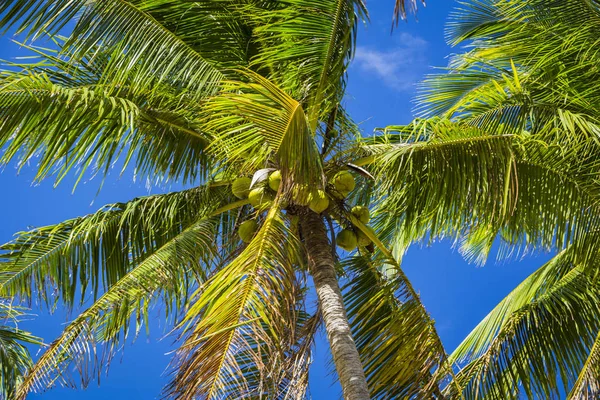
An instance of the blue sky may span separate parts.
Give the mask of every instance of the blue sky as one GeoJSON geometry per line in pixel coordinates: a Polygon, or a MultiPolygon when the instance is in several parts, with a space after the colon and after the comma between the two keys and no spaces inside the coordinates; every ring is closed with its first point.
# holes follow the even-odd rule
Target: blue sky
{"type": "MultiPolygon", "coordinates": [[[[416,83],[435,66],[444,66],[448,55],[454,50],[444,43],[444,25],[455,2],[446,0],[433,0],[419,10],[417,20],[411,18],[390,34],[393,1],[369,0],[371,23],[360,28],[356,58],[350,70],[347,103],[348,110],[367,136],[377,127],[405,123],[411,120],[416,83]]],[[[452,350],[491,308],[525,277],[550,257],[543,255],[499,264],[489,263],[484,268],[467,264],[448,242],[441,242],[428,247],[412,246],[402,264],[437,324],[437,328],[448,350],[452,350]]],[[[33,186],[33,172],[25,167],[19,174],[14,165],[8,165],[0,172],[0,207],[1,213],[0,242],[9,241],[15,232],[37,226],[50,224],[95,211],[104,204],[128,200],[138,196],[181,188],[176,181],[166,188],[147,188],[144,182],[133,182],[129,173],[119,178],[117,171],[109,175],[102,190],[98,193],[99,178],[82,183],[72,194],[72,182],[66,181],[55,189],[51,180],[33,186]]],[[[108,375],[101,378],[101,387],[92,382],[86,391],[58,388],[40,395],[31,395],[32,399],[103,399],[107,398],[150,399],[158,397],[162,386],[167,380],[164,371],[168,364],[173,337],[162,338],[167,328],[159,318],[153,318],[150,337],[142,333],[133,346],[129,344],[114,359],[108,375]]],[[[338,397],[340,392],[328,365],[329,356],[324,338],[320,337],[317,343],[315,359],[311,372],[311,394],[314,399],[329,399],[338,397]]],[[[53,315],[34,305],[35,318],[24,322],[20,325],[49,341],[53,340],[70,317],[60,310],[53,315]]],[[[6,37],[0,37],[0,58],[9,60],[23,53],[6,37]]]]}

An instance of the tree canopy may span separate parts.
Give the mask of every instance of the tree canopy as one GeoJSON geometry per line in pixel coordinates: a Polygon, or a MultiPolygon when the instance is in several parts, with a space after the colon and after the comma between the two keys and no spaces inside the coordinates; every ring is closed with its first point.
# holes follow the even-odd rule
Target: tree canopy
{"type": "MultiPolygon", "coordinates": [[[[598,52],[600,5],[594,0],[549,1],[466,0],[447,26],[449,43],[466,45],[465,51],[452,57],[448,69],[423,81],[417,120],[363,136],[343,105],[348,67],[353,57],[358,23],[369,16],[362,0],[218,0],[187,2],[160,0],[14,0],[0,5],[0,27],[21,33],[27,40],[50,39],[50,50],[29,45],[37,60],[11,65],[0,74],[0,163],[35,161],[38,179],[105,174],[116,161],[155,182],[177,180],[192,185],[191,189],[108,205],[94,214],[25,232],[0,249],[0,296],[25,301],[36,298],[70,308],[89,300],[92,304],[75,318],[18,383],[16,397],[72,381],[67,365],[79,365],[84,385],[110,359],[119,344],[146,325],[150,307],[160,306],[177,331],[179,347],[164,395],[176,398],[304,398],[307,388],[312,345],[316,331],[325,327],[346,399],[366,398],[352,383],[364,381],[372,398],[555,398],[567,391],[572,399],[598,396],[599,315],[597,281],[599,107],[598,52]],[[494,243],[501,243],[500,259],[532,251],[556,251],[556,257],[530,276],[488,315],[448,357],[431,319],[401,267],[402,256],[411,243],[453,238],[469,261],[486,262],[494,243]],[[306,304],[310,278],[314,279],[320,306],[315,309],[306,304]],[[341,337],[352,339],[341,353],[336,347],[341,337]],[[355,352],[361,373],[353,377],[355,352]]],[[[396,1],[395,20],[417,6],[417,1],[396,1]]]]}

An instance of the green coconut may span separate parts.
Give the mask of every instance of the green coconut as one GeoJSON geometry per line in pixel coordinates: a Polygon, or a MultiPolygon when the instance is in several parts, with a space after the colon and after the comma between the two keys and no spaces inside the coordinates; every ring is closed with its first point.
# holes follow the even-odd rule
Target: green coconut
{"type": "MultiPolygon", "coordinates": [[[[361,230],[357,230],[357,232],[358,246],[363,247],[365,247],[371,244],[372,240],[361,230]]],[[[374,235],[375,233],[372,227],[368,226],[367,225],[367,230],[374,235]]]]}
{"type": "Polygon", "coordinates": [[[308,185],[304,184],[296,184],[293,189],[292,196],[293,194],[293,199],[295,203],[301,206],[305,206],[309,205],[310,190],[308,185]]]}
{"type": "Polygon", "coordinates": [[[317,213],[321,213],[326,210],[329,206],[329,199],[326,193],[322,190],[315,190],[310,193],[309,198],[309,208],[313,211],[317,213]]]}
{"type": "Polygon", "coordinates": [[[281,183],[282,175],[281,177],[281,173],[278,169],[269,175],[268,182],[269,187],[274,191],[277,192],[281,183]]]}
{"type": "Polygon", "coordinates": [[[242,241],[246,243],[249,243],[252,239],[254,235],[257,230],[258,226],[257,222],[254,220],[248,220],[239,225],[238,233],[242,241]]]}
{"type": "Polygon", "coordinates": [[[356,184],[353,176],[350,172],[346,171],[339,171],[334,177],[332,182],[337,191],[345,197],[354,189],[356,184]]]}
{"type": "Polygon", "coordinates": [[[352,208],[351,213],[364,224],[368,223],[370,219],[370,212],[368,208],[364,206],[357,205],[352,208]]]}
{"type": "Polygon", "coordinates": [[[252,189],[249,193],[248,198],[252,206],[256,208],[266,204],[274,199],[274,195],[263,187],[252,189]]]}
{"type": "Polygon", "coordinates": [[[232,184],[232,193],[239,199],[243,199],[248,197],[250,190],[251,179],[247,177],[242,177],[234,180],[232,184]]]}
{"type": "Polygon", "coordinates": [[[352,230],[348,229],[344,229],[337,235],[336,240],[337,245],[343,249],[347,251],[352,251],[357,247],[358,243],[358,239],[356,234],[352,230]]]}

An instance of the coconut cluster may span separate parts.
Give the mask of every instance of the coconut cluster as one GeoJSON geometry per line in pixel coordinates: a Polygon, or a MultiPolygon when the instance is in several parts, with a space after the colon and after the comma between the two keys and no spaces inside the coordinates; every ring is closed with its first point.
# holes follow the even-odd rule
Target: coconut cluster
{"type": "MultiPolygon", "coordinates": [[[[251,188],[252,179],[247,177],[240,177],[233,181],[231,188],[232,192],[237,198],[242,199],[247,198],[253,207],[258,208],[267,206],[274,200],[276,192],[278,191],[281,184],[282,176],[280,170],[275,170],[269,174],[266,183],[262,182],[256,184],[251,188]]],[[[318,189],[311,189],[307,184],[294,184],[292,191],[292,196],[294,204],[301,206],[307,206],[315,212],[321,213],[329,208],[330,200],[329,196],[324,190],[318,189]]],[[[345,184],[342,188],[348,187],[348,182],[346,178],[345,184]]]]}
{"type": "MultiPolygon", "coordinates": [[[[299,206],[306,207],[319,214],[326,212],[329,208],[331,199],[343,199],[355,189],[356,183],[353,175],[347,171],[340,171],[330,180],[329,193],[324,190],[313,188],[305,184],[295,184],[292,189],[291,196],[294,204],[299,206]]],[[[265,176],[260,182],[256,182],[251,189],[252,179],[247,177],[237,178],[232,184],[231,188],[233,195],[240,199],[248,199],[251,205],[257,209],[263,209],[272,203],[281,184],[282,174],[278,169],[265,176]]],[[[347,251],[351,251],[358,247],[364,247],[371,244],[369,236],[356,227],[340,230],[336,240],[339,247],[347,251]]],[[[241,240],[246,243],[250,243],[258,228],[256,220],[248,220],[241,224],[238,231],[241,240]]],[[[369,224],[370,215],[368,207],[358,205],[352,208],[352,215],[363,224],[369,224]]],[[[372,228],[367,226],[368,230],[373,232],[372,228]]]]}
{"type": "MultiPolygon", "coordinates": [[[[342,229],[338,234],[336,238],[337,245],[341,248],[347,251],[352,251],[358,247],[364,247],[369,246],[372,242],[367,234],[357,227],[342,229]]],[[[333,177],[332,182],[338,198],[344,198],[355,189],[355,180],[352,174],[347,171],[340,171],[333,177]]],[[[357,205],[352,208],[351,212],[353,216],[365,225],[369,223],[370,219],[370,212],[368,207],[357,205]]],[[[374,231],[371,227],[367,225],[367,231],[374,236],[374,231]]]]}
{"type": "MultiPolygon", "coordinates": [[[[248,177],[241,177],[234,180],[231,186],[232,193],[239,199],[247,199],[254,208],[259,209],[268,207],[274,200],[282,179],[281,171],[277,170],[270,173],[267,178],[259,181],[252,185],[252,179],[248,177]]],[[[251,241],[258,228],[258,223],[254,220],[249,220],[242,223],[238,229],[238,234],[241,240],[248,244],[251,241]]]]}
{"type": "MultiPolygon", "coordinates": [[[[336,238],[337,245],[347,251],[351,251],[359,247],[365,247],[370,245],[372,241],[367,234],[357,227],[353,228],[346,228],[339,232],[336,238]]],[[[367,225],[370,220],[370,212],[368,207],[357,205],[352,208],[351,213],[355,218],[365,225],[370,235],[375,235],[374,229],[367,225]]]]}

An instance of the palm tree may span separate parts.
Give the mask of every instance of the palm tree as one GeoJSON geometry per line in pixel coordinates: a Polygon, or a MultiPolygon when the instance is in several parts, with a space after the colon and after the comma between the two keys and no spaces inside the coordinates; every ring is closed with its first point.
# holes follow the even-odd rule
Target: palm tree
{"type": "MultiPolygon", "coordinates": [[[[50,38],[46,49],[28,46],[38,60],[12,65],[0,76],[0,146],[5,149],[0,162],[36,160],[38,180],[56,175],[57,182],[74,170],[81,180],[89,171],[103,175],[117,162],[154,182],[177,180],[193,187],[187,190],[108,205],[93,214],[19,234],[14,241],[3,246],[0,264],[0,295],[26,301],[36,297],[45,302],[61,301],[68,310],[85,301],[91,302],[48,347],[20,384],[15,398],[24,399],[28,392],[71,382],[66,366],[76,364],[84,382],[106,364],[120,343],[146,323],[150,307],[158,305],[180,334],[180,347],[173,361],[173,377],[164,394],[176,398],[304,398],[315,331],[324,325],[345,399],[427,397],[440,396],[440,384],[449,373],[443,346],[428,315],[392,253],[368,225],[370,203],[378,204],[387,172],[371,154],[397,154],[387,135],[363,140],[343,106],[346,71],[353,54],[357,23],[367,15],[361,0],[218,0],[187,2],[159,0],[13,0],[0,4],[0,25],[32,39],[50,38]],[[307,279],[312,278],[319,302],[316,311],[306,305],[307,279]],[[350,253],[335,251],[336,242],[350,253]]],[[[405,9],[400,0],[395,15],[402,16],[405,9]]]]}
{"type": "Polygon", "coordinates": [[[599,171],[600,163],[600,71],[600,2],[589,0],[553,1],[533,0],[471,0],[462,4],[447,28],[451,44],[468,43],[467,51],[452,58],[446,74],[432,76],[425,82],[419,104],[425,120],[408,127],[390,127],[388,131],[399,130],[406,145],[390,160],[388,169],[399,173],[387,183],[390,194],[381,208],[403,207],[409,214],[404,221],[392,218],[382,221],[379,232],[386,232],[399,250],[418,238],[456,237],[466,255],[483,263],[496,239],[501,245],[500,258],[531,251],[556,251],[556,256],[521,283],[477,326],[449,358],[451,363],[459,362],[462,366],[444,392],[452,398],[485,399],[551,398],[588,399],[600,397],[600,294],[598,290],[599,171]],[[438,157],[423,152],[428,148],[437,152],[438,157]]]}
{"type": "Polygon", "coordinates": [[[596,1],[477,1],[466,5],[450,28],[456,41],[474,40],[473,50],[452,59],[450,74],[429,79],[422,100],[426,117],[409,125],[389,127],[373,137],[361,137],[342,105],[346,74],[354,44],[355,24],[367,13],[361,1],[304,1],[214,0],[190,4],[161,1],[65,1],[14,1],[0,5],[1,25],[35,37],[51,36],[57,51],[32,48],[40,62],[15,66],[3,74],[0,89],[0,143],[5,150],[2,161],[38,159],[38,179],[94,170],[102,174],[119,159],[153,181],[176,179],[194,185],[192,189],[109,205],[94,214],[20,234],[15,241],[3,247],[0,295],[23,299],[61,300],[70,308],[93,292],[93,304],[77,317],[51,345],[26,376],[16,397],[69,380],[65,365],[75,363],[93,375],[132,330],[140,330],[152,305],[161,304],[167,318],[174,320],[181,338],[172,381],[164,390],[170,397],[304,397],[313,333],[324,324],[345,398],[408,398],[455,397],[478,398],[559,397],[562,383],[573,398],[598,396],[599,296],[597,285],[598,110],[597,69],[598,7],[596,1]],[[531,250],[558,250],[558,255],[514,290],[447,359],[432,322],[400,267],[401,256],[411,242],[442,237],[456,238],[468,258],[485,261],[496,238],[505,245],[500,256],[531,250]],[[306,306],[307,278],[313,279],[320,305],[315,311],[306,306]],[[470,362],[455,374],[449,366],[465,358],[470,362]],[[76,15],[77,20],[68,38],[59,35],[76,15]],[[340,245],[357,253],[334,252],[337,231],[340,245]],[[373,229],[364,224],[368,216],[361,207],[371,207],[373,229]],[[104,350],[101,357],[92,356],[95,344],[104,350]],[[248,182],[238,177],[255,180],[250,200],[248,182]]]}
{"type": "Polygon", "coordinates": [[[0,302],[0,399],[9,399],[14,397],[17,386],[21,383],[24,375],[32,365],[32,361],[27,348],[23,345],[27,343],[39,345],[41,343],[39,338],[33,336],[29,333],[17,328],[18,320],[23,314],[23,310],[8,303],[4,302],[0,302]]]}

